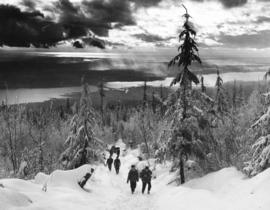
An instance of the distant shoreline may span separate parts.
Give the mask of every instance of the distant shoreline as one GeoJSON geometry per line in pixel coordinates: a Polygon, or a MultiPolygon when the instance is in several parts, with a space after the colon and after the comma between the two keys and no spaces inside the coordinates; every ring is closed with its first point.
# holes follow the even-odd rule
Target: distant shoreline
{"type": "MultiPolygon", "coordinates": [[[[141,102],[143,95],[143,84],[140,86],[123,88],[121,89],[113,89],[105,90],[105,94],[104,103],[107,104],[120,104],[118,103],[125,104],[135,105],[141,102]]],[[[42,101],[31,102],[23,103],[14,103],[10,105],[21,104],[25,104],[33,106],[45,106],[50,105],[52,101],[56,105],[65,105],[68,97],[72,101],[79,101],[81,91],[81,87],[77,87],[77,91],[72,91],[62,95],[58,98],[52,97],[42,101]]],[[[236,85],[239,90],[240,86],[246,99],[249,96],[256,87],[263,87],[270,86],[270,82],[261,80],[262,81],[245,81],[247,82],[237,80],[236,85]]],[[[91,86],[91,97],[94,106],[98,108],[100,104],[100,97],[99,92],[97,87],[93,88],[95,86],[91,86]]],[[[155,94],[160,94],[160,86],[147,86],[147,92],[148,98],[151,102],[153,92],[155,94]]],[[[230,95],[232,93],[234,86],[234,81],[224,82],[224,86],[230,95]]],[[[163,91],[164,97],[175,89],[173,88],[167,87],[162,85],[163,91]]],[[[215,94],[215,87],[207,87],[207,92],[212,98],[215,94]]],[[[200,85],[195,88],[200,88],[200,85]]],[[[173,86],[176,88],[179,86],[173,86]]]]}
{"type": "MultiPolygon", "coordinates": [[[[175,77],[178,67],[168,69],[167,63],[162,60],[150,60],[146,57],[134,57],[130,56],[122,57],[94,57],[90,54],[85,57],[66,57],[61,54],[57,55],[51,54],[46,55],[36,54],[16,54],[4,54],[0,59],[0,89],[37,88],[56,88],[80,86],[82,77],[91,85],[97,86],[101,81],[106,82],[137,82],[162,80],[168,77],[175,77]]],[[[215,74],[218,68],[222,74],[237,72],[243,72],[244,73],[257,71],[258,72],[265,72],[269,67],[265,64],[260,64],[256,63],[243,65],[244,62],[227,64],[218,66],[205,60],[202,65],[197,64],[191,65],[191,70],[198,75],[204,74],[205,75],[215,74]]]]}

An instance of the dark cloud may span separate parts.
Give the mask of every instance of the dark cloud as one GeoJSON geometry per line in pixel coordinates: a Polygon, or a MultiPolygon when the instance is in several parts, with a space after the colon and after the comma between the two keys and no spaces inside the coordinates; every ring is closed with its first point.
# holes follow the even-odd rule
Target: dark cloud
{"type": "Polygon", "coordinates": [[[158,42],[163,41],[168,39],[163,39],[163,38],[157,35],[152,34],[148,34],[142,33],[140,34],[136,34],[132,36],[137,37],[135,38],[139,39],[146,42],[158,42]]]}
{"type": "Polygon", "coordinates": [[[23,11],[15,6],[7,5],[0,5],[0,45],[24,47],[28,47],[32,46],[37,47],[47,47],[56,46],[57,42],[73,39],[81,38],[87,42],[84,44],[89,44],[97,47],[104,48],[103,42],[98,44],[99,40],[93,37],[93,33],[100,36],[107,36],[112,23],[123,25],[131,25],[135,24],[130,7],[130,3],[128,1],[116,0],[102,0],[84,1],[79,4],[72,3],[68,0],[60,0],[54,3],[53,6],[46,6],[45,10],[51,13],[52,17],[46,17],[40,12],[35,10],[35,2],[30,0],[23,0],[21,4],[22,4],[27,8],[27,12],[23,11]],[[57,16],[59,17],[57,22],[55,22],[53,16],[57,16]]]}
{"type": "Polygon", "coordinates": [[[63,29],[58,25],[46,19],[43,14],[37,11],[29,12],[23,12],[18,8],[14,6],[6,5],[0,5],[0,45],[16,46],[23,47],[30,47],[30,45],[37,47],[47,47],[55,45],[58,42],[64,39],[63,33],[63,29]]]}
{"type": "Polygon", "coordinates": [[[83,46],[82,42],[78,41],[74,41],[76,42],[73,42],[73,46],[76,48],[80,48],[80,49],[85,47],[83,46]]]}
{"type": "MultiPolygon", "coordinates": [[[[21,0],[21,4],[26,11],[24,11],[15,6],[5,5],[0,5],[0,45],[16,46],[23,47],[28,47],[32,46],[37,47],[47,47],[56,46],[60,41],[82,39],[82,46],[89,44],[97,47],[104,48],[103,42],[99,42],[100,40],[93,38],[93,34],[103,37],[108,36],[109,29],[116,28],[120,28],[127,25],[135,25],[136,23],[133,16],[132,4],[135,4],[135,9],[142,7],[148,7],[155,6],[163,0],[83,0],[80,2],[72,2],[69,0],[56,0],[53,4],[49,3],[41,9],[46,13],[46,17],[40,12],[36,10],[39,1],[31,0],[21,0]]],[[[159,36],[144,35],[146,36],[141,36],[141,39],[146,41],[159,40],[159,36]]],[[[73,42],[74,46],[76,47],[80,46],[78,42],[73,42]]]]}
{"type": "MultiPolygon", "coordinates": [[[[94,0],[92,1],[84,1],[83,0],[82,5],[87,14],[91,14],[91,19],[95,21],[98,25],[104,26],[108,26],[110,27],[112,23],[116,23],[115,24],[124,26],[125,25],[135,25],[136,23],[132,15],[132,13],[129,2],[124,0],[109,0],[111,1],[103,0],[94,0]]],[[[93,31],[99,35],[97,31],[93,31]]],[[[106,30],[106,33],[108,33],[108,30],[106,30]]],[[[104,34],[102,35],[106,35],[108,34],[104,34]]]]}
{"type": "MultiPolygon", "coordinates": [[[[223,6],[227,8],[231,8],[241,6],[247,3],[248,0],[216,0],[219,1],[223,4],[223,6]]],[[[203,2],[206,0],[190,0],[192,1],[199,2],[203,2]]]]}
{"type": "Polygon", "coordinates": [[[36,6],[36,5],[38,1],[30,0],[22,0],[21,4],[27,8],[31,10],[35,10],[36,6]]]}
{"type": "Polygon", "coordinates": [[[141,7],[150,7],[158,5],[162,0],[130,0],[128,1],[132,2],[136,4],[136,6],[141,7]]]}
{"type": "Polygon", "coordinates": [[[87,38],[82,38],[82,42],[88,45],[97,47],[101,49],[105,49],[105,41],[102,40],[95,37],[85,37],[87,38]]]}
{"type": "Polygon", "coordinates": [[[107,36],[108,32],[108,29],[110,29],[110,25],[107,23],[102,23],[94,20],[94,18],[86,16],[81,9],[80,6],[76,6],[72,4],[69,0],[59,0],[59,1],[55,3],[54,13],[56,13],[60,16],[59,21],[69,33],[70,38],[76,38],[82,36],[86,36],[88,35],[90,30],[98,35],[103,36],[107,36]]]}
{"type": "Polygon", "coordinates": [[[73,42],[73,47],[78,48],[84,48],[85,43],[86,44],[92,46],[97,47],[101,49],[105,49],[105,42],[103,40],[96,38],[90,37],[92,38],[84,38],[80,40],[75,40],[77,41],[73,42]]]}
{"type": "Polygon", "coordinates": [[[270,47],[270,30],[266,30],[262,31],[256,32],[256,34],[245,34],[236,36],[226,35],[224,34],[219,37],[217,41],[224,44],[225,46],[234,47],[254,48],[265,48],[270,47]]]}
{"type": "Polygon", "coordinates": [[[261,16],[257,17],[257,18],[254,22],[254,23],[258,23],[258,24],[266,22],[270,22],[270,17],[262,16],[261,16]]]}
{"type": "Polygon", "coordinates": [[[223,5],[228,8],[236,7],[241,6],[247,3],[247,0],[220,0],[223,5]]]}

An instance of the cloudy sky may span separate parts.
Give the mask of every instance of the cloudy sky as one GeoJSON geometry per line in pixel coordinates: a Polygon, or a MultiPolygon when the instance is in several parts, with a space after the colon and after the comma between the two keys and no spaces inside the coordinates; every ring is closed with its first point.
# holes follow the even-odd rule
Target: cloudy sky
{"type": "Polygon", "coordinates": [[[72,43],[77,47],[88,46],[87,49],[100,48],[104,48],[103,43],[99,40],[105,40],[107,49],[167,49],[174,48],[177,44],[177,33],[183,22],[182,16],[185,10],[180,6],[183,2],[192,17],[191,21],[194,23],[198,33],[197,39],[202,49],[224,49],[231,50],[236,53],[241,52],[242,49],[247,52],[269,52],[270,44],[270,0],[157,0],[0,0],[0,45],[4,46],[21,47],[37,47],[39,48],[55,46],[62,47],[72,43]],[[76,40],[80,41],[74,44],[76,40]]]}

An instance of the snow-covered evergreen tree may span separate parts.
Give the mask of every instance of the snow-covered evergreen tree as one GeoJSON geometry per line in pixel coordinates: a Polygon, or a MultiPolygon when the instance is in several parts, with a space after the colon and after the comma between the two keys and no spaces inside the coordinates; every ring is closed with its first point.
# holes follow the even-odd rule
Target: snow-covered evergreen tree
{"type": "Polygon", "coordinates": [[[201,90],[204,94],[206,92],[206,88],[204,84],[204,78],[202,75],[200,79],[201,81],[201,90]]]}
{"type": "Polygon", "coordinates": [[[102,142],[95,137],[94,128],[96,124],[96,114],[92,107],[92,104],[90,96],[90,92],[89,87],[87,83],[83,83],[83,88],[78,113],[75,113],[70,122],[70,134],[65,142],[65,144],[67,147],[65,151],[61,155],[60,160],[63,166],[67,169],[71,169],[76,168],[84,164],[86,164],[97,159],[100,153],[103,148],[102,146],[102,142]]]}
{"type": "MultiPolygon", "coordinates": [[[[267,110],[251,127],[251,128],[256,134],[257,138],[251,148],[252,152],[252,156],[251,161],[247,162],[247,166],[243,169],[247,172],[248,175],[253,176],[261,172],[270,167],[270,114],[270,105],[267,110]]],[[[267,96],[267,94],[263,94],[263,96],[267,96]]]]}
{"type": "Polygon", "coordinates": [[[216,90],[215,105],[215,109],[217,112],[218,113],[222,115],[227,114],[228,114],[229,110],[229,106],[227,98],[225,91],[223,87],[223,81],[220,75],[219,70],[217,70],[217,78],[216,83],[215,85],[217,89],[216,90]]]}
{"type": "Polygon", "coordinates": [[[198,51],[197,44],[195,40],[196,32],[192,24],[189,20],[190,16],[186,9],[186,14],[184,16],[185,20],[182,31],[179,36],[180,43],[179,50],[179,54],[173,58],[168,66],[177,65],[180,71],[172,82],[172,85],[179,83],[180,87],[175,93],[168,98],[167,104],[170,106],[166,114],[167,116],[168,122],[171,126],[171,133],[168,138],[168,152],[173,159],[178,161],[181,183],[185,182],[184,166],[189,157],[197,158],[197,160],[205,160],[207,154],[214,150],[217,146],[214,140],[211,130],[211,125],[208,119],[211,114],[210,110],[214,102],[211,98],[201,91],[192,89],[192,83],[198,84],[199,80],[196,75],[189,70],[189,66],[195,61],[201,63],[201,61],[198,55],[198,51]]]}

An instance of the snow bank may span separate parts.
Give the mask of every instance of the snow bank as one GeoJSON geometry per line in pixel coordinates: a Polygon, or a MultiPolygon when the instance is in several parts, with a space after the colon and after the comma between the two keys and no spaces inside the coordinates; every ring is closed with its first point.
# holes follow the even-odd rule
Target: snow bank
{"type": "Polygon", "coordinates": [[[71,189],[77,189],[81,190],[80,185],[79,187],[78,183],[83,177],[88,172],[90,172],[91,168],[96,168],[90,165],[84,165],[76,169],[63,171],[64,170],[57,170],[52,173],[53,174],[47,175],[43,173],[38,173],[35,178],[35,183],[38,184],[46,185],[47,187],[51,186],[56,187],[67,187],[71,189]]]}
{"type": "Polygon", "coordinates": [[[215,192],[222,190],[222,188],[226,188],[229,185],[238,184],[238,181],[243,179],[245,176],[239,171],[235,168],[231,167],[233,168],[225,168],[219,171],[212,173],[209,174],[203,177],[192,180],[191,180],[183,186],[188,187],[194,189],[200,189],[215,192]]]}
{"type": "Polygon", "coordinates": [[[270,210],[270,204],[269,196],[270,192],[270,169],[267,170],[251,179],[247,179],[242,173],[233,168],[226,168],[219,171],[212,173],[200,178],[192,180],[183,185],[178,187],[168,186],[156,199],[157,204],[156,205],[158,210],[168,209],[173,210],[181,209],[182,210],[259,210],[270,210]]]}
{"type": "Polygon", "coordinates": [[[181,186],[167,185],[175,177],[175,173],[168,172],[172,163],[159,164],[155,166],[155,173],[157,178],[152,180],[152,189],[150,195],[141,195],[141,180],[138,184],[134,195],[131,194],[129,186],[126,182],[127,176],[129,169],[132,164],[137,164],[137,167],[144,166],[147,162],[138,160],[139,150],[127,150],[127,155],[120,157],[122,164],[118,175],[112,170],[111,172],[102,164],[96,167],[94,174],[86,184],[85,191],[80,188],[77,183],[92,166],[86,165],[74,170],[66,171],[57,170],[50,175],[39,173],[33,181],[26,181],[18,179],[4,179],[0,181],[6,188],[0,188],[0,209],[3,210],[25,209],[30,210],[72,210],[76,209],[81,210],[113,210],[117,209],[132,210],[148,210],[152,209],[159,210],[252,210],[270,210],[270,169],[266,170],[260,174],[250,179],[246,178],[242,173],[233,168],[226,168],[200,178],[194,179],[181,186]],[[47,182],[48,188],[47,192],[42,191],[42,187],[47,182]],[[23,208],[16,208],[19,206],[23,208]]]}
{"type": "Polygon", "coordinates": [[[181,187],[171,187],[170,189],[166,189],[166,190],[162,192],[162,196],[158,196],[158,198],[156,201],[156,210],[167,210],[165,209],[174,210],[180,210],[178,209],[185,210],[221,210],[228,209],[227,206],[226,202],[219,199],[213,194],[211,192],[203,190],[191,190],[187,188],[181,187]]]}
{"type": "Polygon", "coordinates": [[[10,189],[0,187],[0,208],[1,210],[5,210],[10,209],[16,207],[26,207],[30,205],[31,205],[32,201],[25,195],[23,194],[10,189]]]}
{"type": "Polygon", "coordinates": [[[46,184],[50,177],[51,176],[44,173],[40,172],[35,176],[34,181],[36,184],[41,184],[42,185],[46,184]]]}

